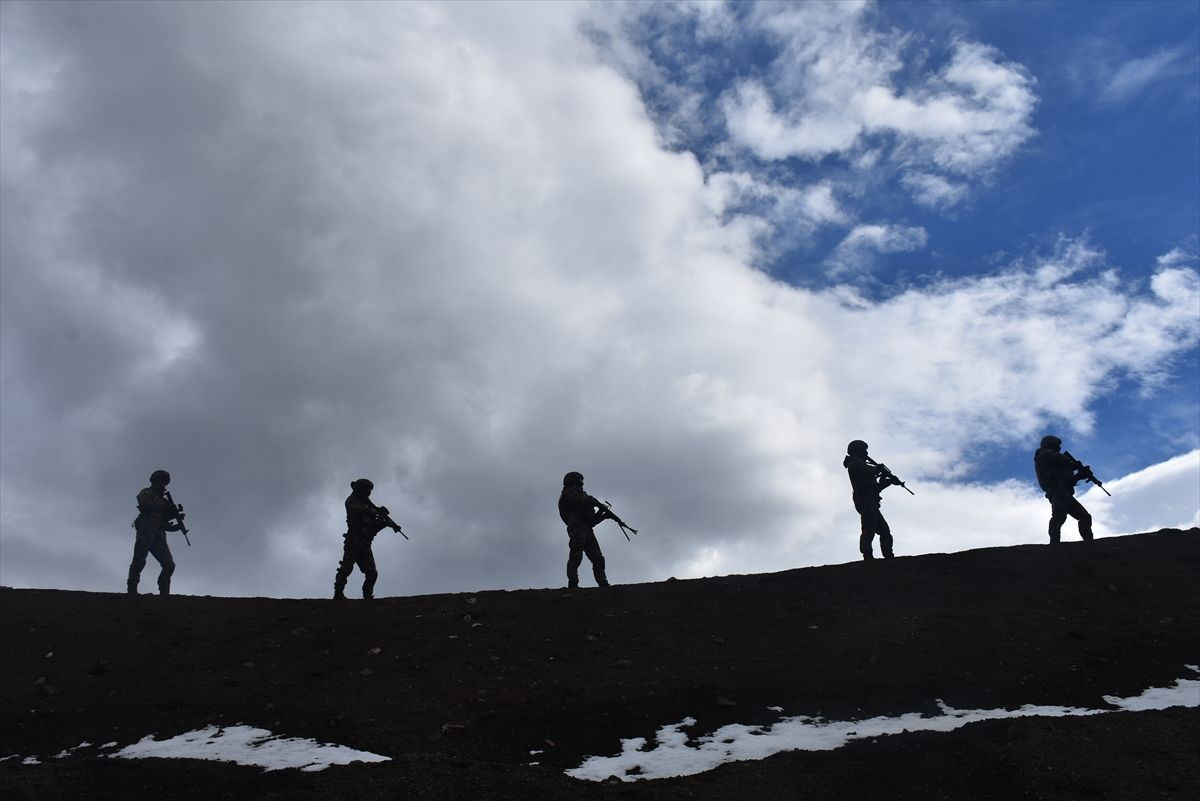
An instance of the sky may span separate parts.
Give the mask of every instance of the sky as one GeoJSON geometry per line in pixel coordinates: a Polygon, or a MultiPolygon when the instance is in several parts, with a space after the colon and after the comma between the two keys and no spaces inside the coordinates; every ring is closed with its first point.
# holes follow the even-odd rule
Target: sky
{"type": "Polygon", "coordinates": [[[597,529],[614,583],[767,571],[857,560],[858,523],[842,461],[847,441],[862,438],[917,494],[892,489],[883,497],[898,556],[1045,541],[1049,507],[1033,480],[1032,454],[1043,434],[1054,433],[1106,483],[1081,494],[1101,536],[1200,524],[1200,7],[1195,2],[1015,3],[27,3],[2,0],[0,21],[0,585],[122,592],[133,543],[134,498],[154,469],[167,469],[191,530],[191,548],[172,533],[176,593],[314,598],[331,594],[350,480],[367,477],[412,541],[385,530],[375,542],[381,596],[563,585],[567,538],[555,509],[563,473],[575,470],[641,534],[628,544],[611,522],[597,529]]]}

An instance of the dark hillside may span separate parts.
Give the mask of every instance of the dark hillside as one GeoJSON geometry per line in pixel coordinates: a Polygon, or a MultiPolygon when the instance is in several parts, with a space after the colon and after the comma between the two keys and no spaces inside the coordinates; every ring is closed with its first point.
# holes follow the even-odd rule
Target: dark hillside
{"type": "Polygon", "coordinates": [[[784,716],[811,715],[839,721],[918,712],[937,714],[937,698],[958,709],[1011,709],[1030,704],[1106,709],[1102,695],[1129,697],[1197,675],[1184,666],[1200,664],[1200,529],[1043,546],[999,548],[752,575],[576,590],[499,591],[355,601],[158,597],[37,590],[0,590],[0,758],[0,794],[9,799],[478,799],[920,799],[1146,799],[1200,797],[1200,712],[1197,708],[984,721],[949,732],[917,732],[860,740],[832,751],[793,751],[675,779],[590,783],[563,775],[588,757],[618,754],[622,741],[694,717],[693,737],[730,723],[770,725],[784,716]],[[160,740],[204,727],[240,724],[389,756],[393,761],[302,772],[187,759],[112,759],[98,745],[129,745],[152,733],[160,740]],[[95,745],[56,759],[85,740],[95,745]]]}

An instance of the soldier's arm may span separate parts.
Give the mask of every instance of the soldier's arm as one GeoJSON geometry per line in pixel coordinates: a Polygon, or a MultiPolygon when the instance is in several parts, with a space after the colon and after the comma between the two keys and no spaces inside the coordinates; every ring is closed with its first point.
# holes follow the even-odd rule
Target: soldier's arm
{"type": "Polygon", "coordinates": [[[592,516],[592,526],[596,525],[610,517],[611,513],[606,505],[592,496],[588,495],[587,499],[590,505],[588,510],[592,516]]]}
{"type": "Polygon", "coordinates": [[[347,521],[349,528],[370,528],[375,522],[375,514],[369,503],[357,498],[352,498],[346,501],[347,521]]]}
{"type": "Polygon", "coordinates": [[[139,492],[137,498],[137,503],[139,510],[144,513],[152,513],[161,514],[169,518],[175,509],[170,505],[166,499],[148,487],[139,492]]]}

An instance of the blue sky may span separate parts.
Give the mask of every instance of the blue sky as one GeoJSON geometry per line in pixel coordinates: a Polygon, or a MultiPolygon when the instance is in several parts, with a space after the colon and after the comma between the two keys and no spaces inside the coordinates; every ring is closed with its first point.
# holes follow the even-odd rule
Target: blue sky
{"type": "Polygon", "coordinates": [[[861,438],[918,492],[884,500],[900,554],[1045,541],[1047,504],[1034,484],[1029,459],[1043,432],[1055,431],[1115,492],[1084,495],[1101,536],[1200,523],[1200,11],[1195,3],[47,3],[3,2],[0,25],[0,583],[119,590],[129,561],[132,500],[154,468],[169,469],[196,536],[177,555],[180,592],[317,596],[329,593],[350,480],[368,476],[413,541],[379,540],[382,595],[561,584],[566,553],[555,504],[563,473],[576,469],[642,533],[635,545],[601,527],[613,581],[752,572],[857,559],[857,522],[841,462],[848,440],[861,438]],[[56,536],[45,537],[45,509],[58,509],[56,536]]]}
{"type": "MultiPolygon", "coordinates": [[[[1031,134],[1004,156],[957,177],[973,187],[958,202],[932,207],[915,201],[892,165],[863,180],[870,188],[854,201],[858,217],[923,229],[926,246],[889,253],[876,261],[869,275],[854,277],[869,296],[884,297],[949,276],[988,273],[1018,258],[1053,252],[1063,237],[1080,237],[1105,254],[1103,263],[1135,281],[1152,275],[1159,257],[1176,245],[1195,258],[1200,227],[1200,4],[1185,2],[887,2],[863,9],[862,27],[877,33],[898,32],[896,50],[908,57],[893,73],[898,86],[912,86],[944,65],[956,42],[976,41],[996,49],[996,59],[1018,65],[1036,99],[1027,118],[1031,134]]],[[[631,25],[631,35],[665,75],[630,69],[661,125],[670,127],[679,110],[677,87],[690,84],[703,89],[696,124],[671,144],[694,154],[713,169],[744,169],[779,183],[803,184],[865,171],[840,156],[767,158],[728,149],[729,130],[717,107],[741,79],[768,74],[787,58],[779,42],[764,34],[760,17],[780,8],[745,4],[728,8],[736,33],[709,37],[694,7],[658,6],[631,25]]],[[[1148,397],[1141,382],[1114,377],[1112,388],[1096,400],[1096,431],[1083,436],[1080,448],[1116,473],[1134,470],[1196,445],[1200,415],[1200,363],[1194,348],[1175,357],[1172,371],[1148,397]]],[[[838,246],[845,229],[830,228],[788,248],[785,221],[777,233],[785,248],[760,266],[792,284],[809,287],[827,286],[832,277],[814,266],[838,246]]],[[[1025,476],[1029,469],[1028,447],[1002,444],[977,449],[974,476],[985,481],[1025,476]]]]}

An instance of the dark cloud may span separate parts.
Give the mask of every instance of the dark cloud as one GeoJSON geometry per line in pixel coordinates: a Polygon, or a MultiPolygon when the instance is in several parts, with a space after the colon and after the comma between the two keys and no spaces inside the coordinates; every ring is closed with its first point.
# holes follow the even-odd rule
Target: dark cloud
{"type": "MultiPolygon", "coordinates": [[[[740,222],[705,204],[705,178],[691,155],[663,151],[632,84],[596,63],[585,37],[570,34],[585,6],[532,7],[521,30],[486,24],[489,12],[476,6],[38,3],[6,5],[3,20],[0,347],[3,383],[0,501],[5,583],[118,590],[129,557],[134,496],[154,468],[167,468],[193,529],[193,548],[174,539],[179,592],[323,596],[332,582],[350,479],[370,476],[413,540],[385,534],[377,546],[385,594],[558,584],[563,574],[566,540],[554,508],[563,472],[575,468],[643,534],[628,545],[611,526],[601,534],[618,582],[854,557],[853,525],[839,458],[847,438],[884,432],[883,398],[861,398],[863,383],[905,391],[913,412],[891,445],[933,476],[947,469],[968,433],[955,428],[937,457],[921,442],[948,395],[990,407],[1026,390],[1029,372],[989,357],[989,340],[962,336],[982,313],[1015,327],[1076,296],[1050,287],[1027,309],[995,309],[971,282],[949,289],[965,298],[961,313],[947,316],[937,289],[889,307],[926,346],[944,345],[944,383],[929,405],[885,346],[845,355],[838,343],[864,310],[777,283],[747,265],[752,252],[740,222]],[[1011,372],[1009,395],[991,400],[969,391],[979,374],[1011,372]]],[[[1179,334],[1176,347],[1150,337],[1121,346],[1124,360],[1163,361],[1196,334],[1180,316],[1188,299],[1141,297],[1118,285],[1090,283],[1084,301],[1124,299],[1154,315],[1141,330],[1179,334]]],[[[1070,403],[1085,405],[1106,376],[1080,368],[1065,375],[1070,403]]]]}

